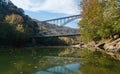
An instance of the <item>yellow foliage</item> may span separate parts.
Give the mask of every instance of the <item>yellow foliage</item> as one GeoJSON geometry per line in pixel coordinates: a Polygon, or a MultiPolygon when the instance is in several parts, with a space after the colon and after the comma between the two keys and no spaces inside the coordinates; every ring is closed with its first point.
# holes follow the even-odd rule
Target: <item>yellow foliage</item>
{"type": "Polygon", "coordinates": [[[22,24],[18,24],[16,28],[17,31],[24,32],[24,29],[22,24]]]}
{"type": "Polygon", "coordinates": [[[74,42],[75,41],[71,38],[65,37],[59,37],[60,39],[64,41],[68,44],[73,44],[74,42]]]}
{"type": "Polygon", "coordinates": [[[12,15],[7,15],[5,18],[5,19],[8,23],[15,24],[21,24],[23,21],[23,17],[19,15],[15,14],[10,14],[12,15]]]}

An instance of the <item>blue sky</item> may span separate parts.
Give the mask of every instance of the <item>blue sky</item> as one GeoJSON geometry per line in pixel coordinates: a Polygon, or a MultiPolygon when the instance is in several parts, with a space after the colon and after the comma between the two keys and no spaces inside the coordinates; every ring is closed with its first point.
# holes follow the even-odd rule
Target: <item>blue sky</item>
{"type": "MultiPolygon", "coordinates": [[[[61,17],[74,15],[79,14],[80,14],[80,10],[79,5],[81,0],[11,0],[14,4],[20,8],[24,9],[25,10],[25,14],[30,16],[31,17],[41,21],[51,19],[57,18],[61,17]]],[[[68,24],[68,26],[76,28],[77,26],[77,24],[78,20],[74,21],[68,24]]]]}

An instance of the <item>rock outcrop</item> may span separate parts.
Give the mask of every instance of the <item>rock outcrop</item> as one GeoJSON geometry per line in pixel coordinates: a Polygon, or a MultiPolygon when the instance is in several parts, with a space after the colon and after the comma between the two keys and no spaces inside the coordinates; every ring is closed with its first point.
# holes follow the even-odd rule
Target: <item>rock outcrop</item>
{"type": "Polygon", "coordinates": [[[97,42],[93,41],[87,44],[82,46],[82,47],[87,48],[92,51],[94,52],[97,51],[104,51],[108,54],[110,55],[115,59],[120,60],[120,38],[119,38],[115,40],[110,40],[106,42],[97,42]]]}
{"type": "Polygon", "coordinates": [[[111,55],[113,58],[120,60],[120,38],[119,38],[115,40],[114,41],[105,43],[104,48],[107,54],[111,55]]]}

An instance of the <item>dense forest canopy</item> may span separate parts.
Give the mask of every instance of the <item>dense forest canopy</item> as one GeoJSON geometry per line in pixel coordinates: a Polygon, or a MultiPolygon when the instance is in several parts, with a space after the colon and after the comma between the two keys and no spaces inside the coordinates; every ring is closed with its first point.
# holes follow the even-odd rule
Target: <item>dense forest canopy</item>
{"type": "Polygon", "coordinates": [[[98,41],[104,39],[108,39],[112,38],[116,35],[120,36],[120,9],[118,5],[120,3],[116,1],[118,0],[101,1],[99,0],[83,0],[80,5],[82,9],[83,10],[81,14],[82,18],[82,19],[79,23],[80,27],[82,28],[80,32],[84,35],[81,36],[81,40],[85,41],[83,42],[88,42],[94,40],[94,41],[98,41]]]}
{"type": "Polygon", "coordinates": [[[8,44],[13,45],[17,45],[21,44],[26,43],[27,39],[29,38],[34,34],[38,32],[38,28],[37,30],[38,26],[37,23],[34,21],[28,16],[24,14],[24,10],[15,6],[11,1],[9,4],[7,4],[4,2],[2,3],[0,3],[0,45],[10,45],[8,44]]]}

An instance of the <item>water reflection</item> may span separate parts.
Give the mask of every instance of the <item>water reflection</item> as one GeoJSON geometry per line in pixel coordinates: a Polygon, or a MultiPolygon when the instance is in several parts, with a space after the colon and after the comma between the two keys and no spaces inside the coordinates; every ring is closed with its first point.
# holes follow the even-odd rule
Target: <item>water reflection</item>
{"type": "Polygon", "coordinates": [[[73,62],[73,64],[69,64],[64,66],[58,66],[51,68],[50,68],[45,71],[41,71],[35,73],[37,74],[80,74],[79,68],[80,64],[78,63],[74,64],[73,62]]]}
{"type": "MultiPolygon", "coordinates": [[[[4,51],[4,50],[2,51],[1,49],[0,54],[0,74],[36,74],[34,73],[38,74],[41,70],[42,72],[43,70],[42,74],[44,73],[43,72],[48,73],[47,72],[45,72],[46,70],[51,72],[51,73],[54,68],[57,69],[61,68],[59,69],[64,70],[65,70],[65,68],[63,69],[63,66],[68,65],[66,64],[79,63],[80,59],[79,61],[79,58],[75,58],[74,56],[70,57],[69,56],[67,57],[68,56],[65,57],[61,55],[60,56],[58,55],[66,50],[63,48],[55,48],[57,49],[53,48],[55,49],[51,48],[47,49],[42,48],[37,48],[39,49],[16,49],[13,51],[12,49],[12,52],[7,52],[10,50],[4,51]]],[[[57,72],[55,69],[56,72],[57,74],[57,72]]],[[[71,71],[70,69],[69,71],[71,71]]],[[[67,67],[66,68],[67,70],[67,67]]]]}
{"type": "Polygon", "coordinates": [[[47,49],[45,48],[37,48],[35,49],[16,49],[16,50],[9,53],[9,52],[4,51],[0,51],[0,74],[97,74],[119,74],[120,72],[120,62],[118,61],[113,60],[112,58],[108,56],[103,53],[96,52],[98,53],[93,53],[87,50],[83,50],[71,48],[51,48],[47,49]]]}
{"type": "Polygon", "coordinates": [[[85,58],[81,58],[81,62],[83,62],[83,64],[81,64],[80,71],[84,74],[119,74],[120,72],[120,61],[117,61],[112,58],[108,55],[107,56],[104,52],[102,53],[98,52],[94,52],[94,54],[91,52],[87,50],[83,50],[81,53],[81,55],[85,58]],[[89,54],[84,53],[86,52],[89,54]]]}
{"type": "Polygon", "coordinates": [[[80,63],[79,65],[80,59],[78,58],[70,57],[66,57],[52,56],[44,56],[43,58],[39,60],[39,66],[43,66],[41,65],[43,62],[44,60],[44,64],[46,67],[43,71],[42,69],[35,73],[38,74],[44,74],[42,73],[51,74],[80,74],[79,69],[79,67],[80,63]]]}

